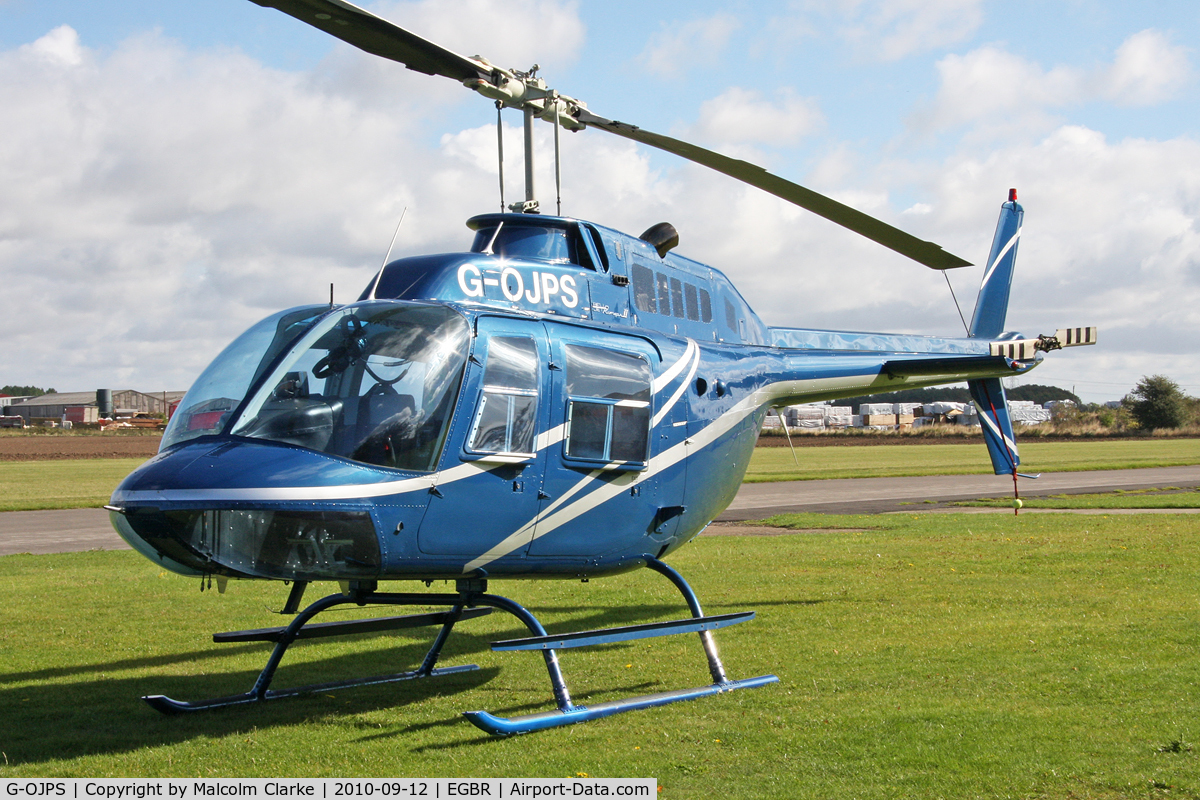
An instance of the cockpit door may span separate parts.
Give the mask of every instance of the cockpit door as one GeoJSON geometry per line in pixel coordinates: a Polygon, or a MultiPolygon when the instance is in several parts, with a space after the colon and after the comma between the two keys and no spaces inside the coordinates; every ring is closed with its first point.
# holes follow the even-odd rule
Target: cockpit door
{"type": "Polygon", "coordinates": [[[544,435],[548,422],[548,378],[549,348],[544,325],[535,321],[483,316],[479,318],[458,406],[441,465],[418,536],[419,549],[426,554],[480,557],[489,554],[489,562],[509,558],[522,558],[532,537],[545,468],[544,435]]]}

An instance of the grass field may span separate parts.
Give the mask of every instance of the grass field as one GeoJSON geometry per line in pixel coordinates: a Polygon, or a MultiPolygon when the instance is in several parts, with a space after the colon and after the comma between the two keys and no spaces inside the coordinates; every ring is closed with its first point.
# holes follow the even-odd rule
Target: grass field
{"type": "MultiPolygon", "coordinates": [[[[905,446],[874,446],[814,447],[797,449],[798,469],[788,448],[769,447],[756,449],[745,481],[749,482],[833,478],[986,473],[992,470],[983,444],[921,445],[905,446]]],[[[0,461],[0,511],[98,507],[107,503],[113,489],[127,473],[143,462],[139,459],[83,459],[47,461],[0,461]]],[[[1176,440],[1163,438],[1131,441],[1032,442],[1022,445],[1023,469],[1033,472],[1050,472],[1200,464],[1200,440],[1176,440]]]]}
{"type": "MultiPolygon", "coordinates": [[[[1142,490],[1122,490],[1093,494],[1051,495],[1043,497],[1028,497],[1023,502],[1025,508],[1054,509],[1189,509],[1200,508],[1200,489],[1181,490],[1176,488],[1154,488],[1142,490]]],[[[1012,501],[1006,498],[984,498],[976,500],[955,502],[949,505],[965,507],[1009,508],[1012,501]]]]}
{"type": "Polygon", "coordinates": [[[0,511],[101,507],[108,502],[112,492],[124,477],[142,463],[145,459],[84,459],[76,460],[0,462],[0,486],[4,486],[0,498],[0,511]]]}
{"type": "MultiPolygon", "coordinates": [[[[857,446],[796,448],[796,461],[787,447],[756,448],[745,482],[844,478],[991,473],[992,469],[984,443],[974,444],[891,446],[857,446]]],[[[1200,441],[1193,439],[1146,439],[1142,440],[1028,442],[1020,443],[1021,471],[1034,473],[1191,465],[1200,463],[1200,441]]]]}
{"type": "MultiPolygon", "coordinates": [[[[198,591],[197,582],[161,572],[132,552],[0,557],[0,776],[539,776],[656,777],[664,798],[1035,797],[1200,797],[1200,598],[1200,518],[1193,516],[911,515],[858,517],[807,515],[772,520],[813,532],[771,537],[700,537],[670,560],[693,583],[709,614],[756,608],[758,619],[717,633],[731,678],[775,672],[780,684],[507,740],[487,738],[457,714],[474,708],[512,715],[551,707],[548,683],[538,654],[490,653],[486,642],[520,634],[514,620],[496,615],[470,622],[451,639],[443,664],[478,663],[480,671],[421,682],[332,692],[257,708],[171,718],[159,716],[136,698],[154,692],[192,700],[248,689],[268,652],[266,645],[213,645],[211,632],[274,625],[286,590],[278,584],[231,584],[227,595],[198,591]]],[[[644,571],[590,582],[493,583],[559,631],[679,617],[683,604],[662,577],[644,571]]],[[[561,654],[577,703],[703,684],[708,676],[695,636],[679,636],[561,654]]],[[[279,686],[409,668],[426,644],[407,632],[299,644],[283,663],[279,686]]]]}

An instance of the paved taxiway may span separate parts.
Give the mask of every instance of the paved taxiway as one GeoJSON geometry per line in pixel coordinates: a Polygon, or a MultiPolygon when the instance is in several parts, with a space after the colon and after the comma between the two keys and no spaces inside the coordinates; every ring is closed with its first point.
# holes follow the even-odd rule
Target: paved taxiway
{"type": "MultiPolygon", "coordinates": [[[[718,519],[727,522],[762,518],[784,512],[873,513],[938,510],[941,503],[974,498],[1012,496],[1012,478],[992,475],[973,475],[800,481],[743,485],[733,503],[718,519]]],[[[73,552],[97,549],[129,549],[111,527],[108,512],[100,509],[0,512],[0,554],[73,552]]],[[[1039,480],[1020,480],[1021,496],[1170,487],[1188,488],[1200,486],[1200,466],[1130,470],[1057,473],[1043,475],[1039,480]]]]}

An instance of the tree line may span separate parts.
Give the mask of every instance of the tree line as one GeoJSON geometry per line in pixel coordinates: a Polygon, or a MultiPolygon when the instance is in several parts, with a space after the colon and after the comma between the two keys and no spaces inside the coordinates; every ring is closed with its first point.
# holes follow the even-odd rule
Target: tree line
{"type": "Polygon", "coordinates": [[[39,387],[31,386],[25,386],[7,385],[0,388],[0,395],[5,395],[17,397],[30,396],[41,396],[47,394],[57,394],[56,389],[52,388],[43,389],[39,387]]]}
{"type": "MultiPolygon", "coordinates": [[[[1067,417],[1081,416],[1094,417],[1103,428],[1173,429],[1200,425],[1200,399],[1187,396],[1177,383],[1162,374],[1143,377],[1129,394],[1124,398],[1116,411],[1096,404],[1085,404],[1073,393],[1058,387],[1034,384],[1019,386],[1004,390],[1008,399],[1034,402],[1041,406],[1050,401],[1069,400],[1076,409],[1067,413],[1067,417]]],[[[972,399],[966,387],[936,387],[904,390],[860,396],[833,401],[835,405],[856,407],[869,403],[929,403],[941,401],[970,403],[972,399]]]]}

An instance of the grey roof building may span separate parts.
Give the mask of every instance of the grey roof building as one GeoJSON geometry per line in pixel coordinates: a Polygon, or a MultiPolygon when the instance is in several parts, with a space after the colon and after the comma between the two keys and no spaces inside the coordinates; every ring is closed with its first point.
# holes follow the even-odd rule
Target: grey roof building
{"type": "MultiPolygon", "coordinates": [[[[27,399],[5,406],[5,414],[22,416],[28,423],[36,419],[61,419],[69,407],[97,407],[97,391],[87,392],[63,392],[43,395],[27,399]]],[[[129,389],[112,391],[114,413],[118,415],[129,415],[136,413],[166,414],[172,404],[177,403],[184,395],[183,391],[163,392],[151,394],[129,389]]]]}

